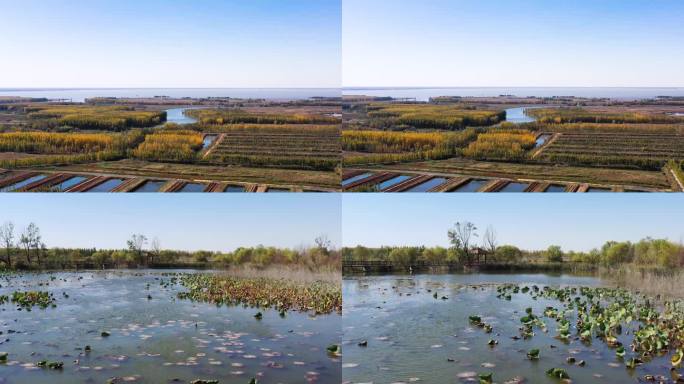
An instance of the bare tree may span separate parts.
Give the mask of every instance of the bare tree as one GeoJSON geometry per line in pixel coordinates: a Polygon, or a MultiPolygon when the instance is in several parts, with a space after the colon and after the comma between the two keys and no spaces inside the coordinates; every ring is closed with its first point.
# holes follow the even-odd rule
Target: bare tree
{"type": "Polygon", "coordinates": [[[139,261],[143,261],[143,251],[144,247],[147,242],[147,237],[141,234],[133,234],[130,240],[127,241],[128,248],[131,252],[135,253],[139,261]]]}
{"type": "Polygon", "coordinates": [[[150,247],[150,251],[149,262],[147,263],[151,264],[154,262],[154,258],[159,258],[159,257],[161,253],[161,248],[159,240],[157,237],[154,237],[151,242],[150,247]]]}
{"type": "Polygon", "coordinates": [[[8,268],[11,268],[12,265],[11,260],[11,250],[14,246],[14,224],[9,221],[4,223],[0,228],[0,241],[4,247],[6,251],[6,260],[8,268]]]}
{"type": "MultiPolygon", "coordinates": [[[[497,236],[496,232],[490,224],[486,229],[483,238],[483,247],[489,254],[494,255],[496,251],[497,247],[497,236]]],[[[486,254],[485,255],[485,264],[486,262],[486,254]]]]}
{"type": "Polygon", "coordinates": [[[467,221],[465,222],[457,222],[452,229],[448,230],[448,237],[453,247],[465,257],[466,261],[470,262],[470,251],[471,239],[478,236],[477,233],[477,227],[472,223],[467,221]]]}
{"type": "Polygon", "coordinates": [[[327,236],[327,235],[323,234],[319,236],[314,240],[317,247],[320,250],[325,254],[328,254],[330,250],[332,243],[327,236]]]}
{"type": "Polygon", "coordinates": [[[40,230],[36,224],[30,223],[28,228],[30,243],[30,248],[35,249],[39,267],[41,264],[41,245],[43,245],[42,241],[42,237],[40,233],[40,230]]]}
{"type": "Polygon", "coordinates": [[[19,239],[19,243],[24,247],[25,253],[28,265],[30,266],[31,262],[30,251],[31,243],[32,243],[31,239],[31,235],[29,230],[27,226],[21,234],[19,239]]]}

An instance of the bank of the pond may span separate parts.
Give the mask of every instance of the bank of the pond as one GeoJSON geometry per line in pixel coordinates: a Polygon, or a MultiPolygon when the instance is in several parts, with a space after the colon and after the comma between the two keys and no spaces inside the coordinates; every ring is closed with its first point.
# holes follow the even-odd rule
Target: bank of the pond
{"type": "Polygon", "coordinates": [[[31,311],[19,310],[18,303],[9,301],[0,305],[1,352],[7,352],[6,361],[0,365],[0,377],[10,383],[131,382],[190,382],[197,379],[247,383],[254,377],[261,383],[291,383],[307,381],[330,383],[341,381],[341,362],[339,356],[328,351],[328,346],[340,344],[341,317],[336,312],[328,315],[301,308],[279,308],[252,300],[252,292],[245,292],[243,300],[218,306],[214,303],[185,299],[184,295],[191,291],[181,280],[201,276],[224,276],[223,271],[194,271],[118,270],[113,271],[14,273],[0,275],[0,295],[13,296],[14,292],[44,292],[54,300],[55,307],[33,306],[31,311]]]}
{"type": "Polygon", "coordinates": [[[343,260],[343,270],[344,274],[349,276],[366,274],[389,273],[457,273],[488,272],[495,273],[499,272],[504,273],[510,272],[529,273],[539,272],[576,273],[594,272],[599,270],[600,266],[596,264],[586,263],[554,262],[542,263],[499,263],[493,262],[473,264],[466,264],[458,262],[432,263],[420,262],[416,262],[408,264],[401,264],[388,261],[365,261],[343,260]]]}
{"type": "Polygon", "coordinates": [[[617,384],[642,380],[676,380],[681,369],[670,362],[671,357],[676,357],[681,346],[684,307],[681,302],[662,302],[623,290],[606,287],[612,283],[597,277],[563,274],[504,274],[477,273],[403,276],[396,275],[348,277],[343,281],[344,309],[344,355],[343,374],[345,382],[413,382],[438,383],[479,381],[488,382],[490,373],[494,383],[556,383],[559,376],[569,376],[572,382],[617,384]]]}

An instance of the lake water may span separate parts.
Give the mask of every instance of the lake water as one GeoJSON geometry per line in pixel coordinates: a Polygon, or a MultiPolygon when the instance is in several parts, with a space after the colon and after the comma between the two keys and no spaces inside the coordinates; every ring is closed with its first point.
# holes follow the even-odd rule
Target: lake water
{"type": "Polygon", "coordinates": [[[375,88],[350,87],[342,89],[343,95],[389,96],[397,98],[414,98],[419,101],[428,101],[430,97],[445,96],[495,97],[501,95],[512,95],[520,97],[536,96],[541,97],[564,96],[591,97],[605,97],[628,100],[632,99],[653,98],[659,96],[684,96],[684,88],[670,87],[665,88],[609,87],[455,87],[433,88],[426,87],[422,88],[375,88]]]}
{"type": "Polygon", "coordinates": [[[197,119],[185,115],[185,111],[192,108],[174,108],[166,110],[167,116],[167,122],[181,125],[190,124],[197,122],[197,119]]]}
{"type": "Polygon", "coordinates": [[[253,377],[259,376],[259,383],[300,383],[316,377],[316,383],[341,383],[341,369],[339,360],[328,356],[326,346],[338,343],[341,337],[341,317],[337,314],[313,317],[292,311],[282,319],[276,310],[261,310],[263,317],[260,321],[254,318],[255,308],[225,307],[176,299],[176,295],[184,288],[179,284],[167,284],[171,278],[158,271],[140,270],[131,271],[33,274],[11,277],[0,277],[0,294],[10,295],[13,290],[42,290],[54,293],[58,307],[19,312],[11,303],[0,305],[0,351],[9,352],[8,362],[0,365],[0,383],[104,383],[111,377],[125,378],[135,383],[189,382],[194,379],[217,379],[222,383],[247,383],[253,377]],[[34,365],[41,360],[65,362],[62,371],[38,368],[34,365]],[[110,337],[101,337],[101,331],[109,331],[110,337]],[[83,351],[87,344],[92,348],[90,352],[83,351]]]}
{"type": "Polygon", "coordinates": [[[535,118],[527,115],[526,110],[530,107],[518,107],[506,109],[506,119],[505,121],[518,124],[525,123],[534,122],[535,118]]]}
{"type": "Polygon", "coordinates": [[[340,97],[341,91],[336,88],[114,88],[96,89],[92,88],[86,89],[50,89],[0,88],[0,96],[16,96],[70,100],[74,102],[83,102],[86,98],[101,97],[112,97],[127,98],[165,96],[176,98],[188,97],[193,98],[221,97],[244,98],[257,98],[277,100],[288,100],[305,99],[313,97],[340,97]]]}
{"type": "MultiPolygon", "coordinates": [[[[589,345],[573,337],[566,343],[556,339],[557,323],[553,319],[542,317],[548,328],[548,333],[535,328],[535,335],[528,339],[512,339],[520,334],[521,318],[528,307],[541,317],[547,305],[560,308],[559,301],[545,298],[534,299],[528,294],[513,294],[510,301],[497,297],[496,284],[512,283],[520,286],[536,284],[541,288],[545,286],[600,286],[604,283],[598,278],[566,275],[528,274],[454,274],[432,275],[426,274],[413,276],[378,276],[348,277],[343,280],[344,307],[343,312],[343,380],[352,383],[455,383],[478,382],[472,378],[473,374],[494,373],[494,383],[503,383],[515,378],[524,379],[524,383],[548,383],[561,382],[546,376],[546,370],[553,368],[564,368],[574,383],[596,383],[619,384],[637,382],[636,378],[649,374],[669,375],[669,356],[663,356],[633,370],[626,369],[625,364],[602,340],[594,339],[589,345]],[[492,333],[487,333],[481,328],[472,325],[469,320],[470,315],[482,316],[482,320],[493,327],[492,333]],[[526,358],[527,351],[539,347],[541,358],[536,362],[526,358]],[[569,356],[586,361],[585,367],[565,362],[569,356]],[[499,343],[491,347],[487,344],[492,338],[499,343]],[[365,340],[368,346],[358,346],[365,340]]],[[[628,331],[618,337],[625,346],[629,345],[628,331]]],[[[575,320],[569,317],[573,336],[575,331],[575,320]]]]}
{"type": "Polygon", "coordinates": [[[215,135],[205,135],[203,139],[203,149],[205,149],[211,145],[217,138],[219,136],[215,135]]]}

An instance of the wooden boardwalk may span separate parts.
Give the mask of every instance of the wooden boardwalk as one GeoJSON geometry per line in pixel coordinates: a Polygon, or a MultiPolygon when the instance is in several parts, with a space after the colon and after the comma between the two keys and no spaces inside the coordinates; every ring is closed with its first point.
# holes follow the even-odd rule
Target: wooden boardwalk
{"type": "Polygon", "coordinates": [[[342,260],[343,271],[378,271],[383,272],[395,270],[410,270],[414,271],[423,270],[431,268],[443,268],[445,267],[450,269],[469,268],[476,268],[485,263],[480,260],[476,259],[468,263],[454,262],[442,262],[436,263],[420,261],[414,262],[407,265],[397,265],[389,261],[373,260],[342,260]]]}

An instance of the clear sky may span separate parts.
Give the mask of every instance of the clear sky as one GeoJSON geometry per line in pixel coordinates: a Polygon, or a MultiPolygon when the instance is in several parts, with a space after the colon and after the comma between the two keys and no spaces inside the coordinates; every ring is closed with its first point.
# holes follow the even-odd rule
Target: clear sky
{"type": "Polygon", "coordinates": [[[514,0],[343,0],[343,85],[347,87],[384,86],[684,86],[684,48],[684,1],[678,0],[514,0]]]}
{"type": "Polygon", "coordinates": [[[302,245],[313,245],[315,237],[324,234],[338,247],[341,242],[341,197],[336,194],[261,194],[257,196],[250,194],[148,194],[19,194],[5,193],[0,195],[0,222],[13,221],[18,233],[31,222],[38,224],[47,247],[77,247],[122,248],[133,233],[142,233],[151,239],[157,236],[162,248],[171,249],[229,251],[241,246],[253,246],[261,244],[268,246],[295,247],[302,245]]]}
{"type": "Polygon", "coordinates": [[[448,246],[447,231],[458,221],[471,221],[479,227],[481,236],[488,225],[492,225],[497,233],[499,244],[511,244],[526,249],[544,249],[551,245],[559,245],[566,250],[587,250],[600,246],[607,240],[626,241],[637,241],[648,236],[656,238],[667,238],[678,242],[684,238],[684,195],[680,194],[516,194],[496,193],[492,194],[344,194],[342,205],[343,224],[342,233],[344,246],[418,245],[437,246],[448,246]]]}
{"type": "Polygon", "coordinates": [[[23,87],[287,87],[339,87],[341,80],[341,0],[112,0],[81,1],[69,0],[0,0],[0,88],[23,87]]]}

